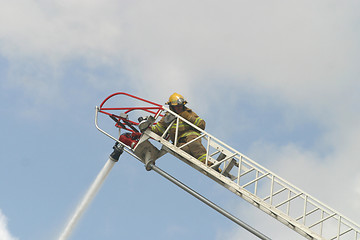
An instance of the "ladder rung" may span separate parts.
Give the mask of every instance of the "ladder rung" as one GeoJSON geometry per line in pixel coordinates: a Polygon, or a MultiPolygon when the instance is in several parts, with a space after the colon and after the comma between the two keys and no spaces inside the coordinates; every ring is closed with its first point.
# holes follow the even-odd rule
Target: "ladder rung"
{"type": "Polygon", "coordinates": [[[263,199],[263,201],[265,201],[271,197],[272,196],[273,197],[279,194],[285,190],[289,189],[288,188],[284,188],[280,190],[279,190],[271,195],[270,195],[263,199]]]}
{"type": "Polygon", "coordinates": [[[242,186],[242,188],[244,188],[253,183],[265,177],[271,173],[266,173],[268,174],[263,174],[263,175],[253,180],[242,186]]]}
{"type": "Polygon", "coordinates": [[[296,217],[296,221],[297,221],[315,212],[321,208],[316,208],[314,209],[309,212],[305,213],[306,214],[301,216],[297,218],[296,217]]]}
{"type": "Polygon", "coordinates": [[[289,202],[294,199],[303,194],[304,193],[300,193],[296,195],[294,195],[294,196],[290,198],[285,201],[284,201],[281,203],[275,206],[275,208],[277,208],[286,203],[289,202]]]}
{"type": "Polygon", "coordinates": [[[254,170],[256,169],[252,168],[246,171],[241,174],[240,173],[240,177],[241,177],[253,171],[254,170]]]}
{"type": "Polygon", "coordinates": [[[217,160],[219,161],[212,166],[214,168],[218,167],[221,163],[222,163],[236,156],[238,154],[236,153],[233,154],[227,157],[222,159],[223,160],[217,160]]]}
{"type": "Polygon", "coordinates": [[[337,239],[339,237],[353,230],[354,229],[349,228],[349,229],[334,237],[329,240],[332,240],[337,239]]]}
{"type": "Polygon", "coordinates": [[[311,228],[317,225],[322,222],[323,222],[328,219],[336,215],[336,213],[334,213],[330,215],[325,218],[322,219],[308,227],[311,228]]]}

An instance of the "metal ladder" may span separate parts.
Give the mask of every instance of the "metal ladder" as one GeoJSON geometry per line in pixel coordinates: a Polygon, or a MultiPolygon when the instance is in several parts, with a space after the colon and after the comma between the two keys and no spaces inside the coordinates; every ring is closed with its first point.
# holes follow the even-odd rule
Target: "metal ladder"
{"type": "MultiPolygon", "coordinates": [[[[126,119],[129,113],[135,110],[144,111],[148,117],[145,122],[146,126],[137,145],[133,149],[124,144],[127,152],[145,164],[154,164],[157,159],[166,153],[170,153],[253,205],[276,219],[308,239],[331,240],[360,240],[360,226],[341,214],[293,185],[262,166],[243,154],[232,148],[205,131],[199,128],[166,107],[125,93],[115,93],[104,100],[100,107],[96,107],[96,125],[99,130],[116,141],[122,144],[119,140],[106,132],[99,127],[97,121],[99,112],[104,113],[117,119],[139,126],[140,123],[133,122],[126,119]],[[167,138],[167,134],[172,124],[181,120],[200,132],[200,138],[207,151],[206,165],[202,163],[178,147],[176,141],[172,143],[167,138]],[[111,97],[124,95],[151,105],[147,107],[105,108],[104,105],[111,97]],[[175,120],[169,126],[161,137],[154,133],[149,127],[160,119],[167,111],[175,116],[175,120]],[[152,140],[161,144],[161,150],[155,147],[152,140]],[[121,115],[108,112],[109,111],[122,111],[121,115]],[[210,168],[207,162],[213,163],[210,168]],[[220,166],[221,171],[217,171],[220,166]]],[[[128,129],[125,125],[126,130],[133,131],[133,127],[128,129]]],[[[176,129],[176,137],[178,129],[176,129]]]]}

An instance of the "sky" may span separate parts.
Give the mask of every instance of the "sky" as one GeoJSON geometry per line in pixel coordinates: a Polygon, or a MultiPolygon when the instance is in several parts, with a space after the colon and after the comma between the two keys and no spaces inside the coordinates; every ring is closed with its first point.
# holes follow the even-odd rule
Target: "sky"
{"type": "MultiPolygon", "coordinates": [[[[190,107],[207,122],[206,131],[351,219],[360,225],[360,149],[359,71],[360,53],[360,2],[355,0],[282,1],[278,0],[226,1],[124,0],[53,0],[0,0],[0,99],[2,103],[0,167],[0,240],[45,240],[57,238],[80,200],[112,152],[113,141],[96,130],[94,123],[95,108],[109,95],[115,92],[127,92],[163,105],[174,91],[183,94],[190,107]]],[[[142,164],[128,155],[123,154],[69,239],[212,239],[217,240],[256,239],[254,236],[168,182],[154,172],[147,172],[142,164]]],[[[166,155],[157,161],[157,165],[266,235],[273,239],[303,239],[301,236],[172,156],[166,155]]]]}

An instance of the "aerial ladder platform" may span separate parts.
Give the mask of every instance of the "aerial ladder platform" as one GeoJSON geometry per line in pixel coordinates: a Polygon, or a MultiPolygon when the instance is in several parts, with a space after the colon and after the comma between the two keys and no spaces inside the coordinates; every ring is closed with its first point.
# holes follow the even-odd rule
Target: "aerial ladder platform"
{"type": "MultiPolygon", "coordinates": [[[[156,160],[168,153],[176,157],[206,176],[210,178],[230,191],[292,229],[307,239],[322,240],[360,240],[360,226],[335,210],[331,208],[248,157],[196,126],[165,106],[138,97],[124,92],[118,92],[109,96],[96,108],[95,117],[95,125],[100,131],[121,145],[126,152],[143,163],[147,170],[155,170],[179,186],[180,182],[156,166],[156,160]],[[178,128],[175,132],[175,142],[169,141],[167,134],[173,124],[179,125],[179,121],[185,122],[198,131],[201,135],[193,141],[200,138],[207,152],[205,164],[201,162],[181,149],[190,142],[178,148],[176,143],[178,128]],[[161,136],[151,131],[151,127],[166,114],[174,115],[173,121],[161,136]],[[114,121],[107,121],[103,126],[99,126],[99,119],[105,119],[105,115],[114,121]],[[115,134],[111,134],[114,130],[114,122],[117,130],[115,134]]],[[[242,222],[231,214],[225,211],[183,184],[182,188],[227,217],[262,239],[270,239],[261,233],[242,222]]]]}

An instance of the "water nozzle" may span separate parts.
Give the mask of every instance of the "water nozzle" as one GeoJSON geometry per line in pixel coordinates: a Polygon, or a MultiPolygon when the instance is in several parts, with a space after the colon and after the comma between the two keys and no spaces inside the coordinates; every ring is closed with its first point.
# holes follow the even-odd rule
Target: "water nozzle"
{"type": "Polygon", "coordinates": [[[119,144],[117,141],[113,147],[114,151],[111,153],[110,158],[112,161],[116,162],[118,161],[120,156],[123,152],[123,150],[124,146],[122,145],[119,146],[119,144]]]}

